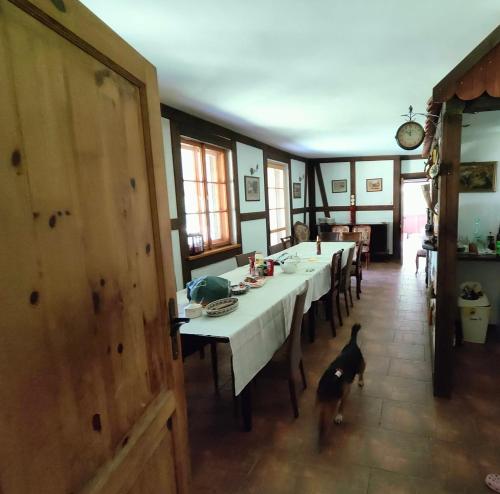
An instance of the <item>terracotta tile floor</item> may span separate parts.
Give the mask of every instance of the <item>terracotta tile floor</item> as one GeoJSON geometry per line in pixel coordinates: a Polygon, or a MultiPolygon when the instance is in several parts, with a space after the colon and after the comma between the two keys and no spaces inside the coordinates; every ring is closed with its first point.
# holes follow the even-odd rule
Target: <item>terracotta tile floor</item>
{"type": "Polygon", "coordinates": [[[483,484],[486,473],[500,470],[500,347],[495,341],[485,345],[467,345],[457,350],[456,391],[452,400],[436,399],[432,394],[428,343],[425,331],[424,274],[415,275],[389,263],[373,264],[365,274],[361,301],[355,301],[355,308],[334,340],[321,310],[317,320],[316,342],[303,341],[304,362],[309,387],[299,394],[300,418],[293,419],[286,382],[258,378],[253,389],[253,431],[247,434],[241,430],[241,419],[233,417],[228,351],[219,345],[221,384],[219,397],[214,393],[208,354],[203,361],[196,355],[189,357],[185,366],[194,493],[254,493],[265,494],[294,493],[298,494],[401,493],[473,493],[492,492],[483,484]],[[327,446],[319,453],[317,447],[315,397],[316,386],[321,374],[348,339],[351,325],[358,320],[364,326],[358,338],[367,362],[364,388],[353,387],[342,425],[333,427],[327,446]]]}

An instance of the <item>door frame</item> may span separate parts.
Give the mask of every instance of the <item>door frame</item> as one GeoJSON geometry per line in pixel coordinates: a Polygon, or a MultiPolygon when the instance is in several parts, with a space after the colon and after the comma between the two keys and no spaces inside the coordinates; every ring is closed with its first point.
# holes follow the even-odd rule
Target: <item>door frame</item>
{"type": "MultiPolygon", "coordinates": [[[[168,390],[164,390],[150,403],[139,421],[150,428],[145,432],[150,432],[159,418],[175,410],[167,424],[173,435],[175,474],[178,493],[187,493],[190,474],[186,402],[182,359],[173,360],[168,310],[168,294],[175,294],[176,288],[173,270],[165,268],[173,263],[168,198],[164,161],[159,94],[155,67],[151,64],[77,0],[6,0],[135,85],[138,89],[140,97],[146,166],[148,177],[155,259],[159,271],[158,288],[160,303],[160,324],[166,333],[165,358],[168,390]],[[159,411],[153,419],[154,410],[159,411]]],[[[120,483],[128,480],[117,480],[116,467],[133,464],[138,472],[137,462],[148,461],[133,455],[132,449],[128,455],[124,448],[98,470],[96,475],[82,492],[121,492],[120,483]]],[[[177,333],[175,338],[180,348],[180,337],[177,333]]]]}
{"type": "Polygon", "coordinates": [[[399,260],[401,265],[403,264],[404,252],[403,229],[404,231],[404,198],[403,187],[404,183],[420,182],[424,179],[427,183],[429,179],[424,172],[417,172],[415,173],[402,173],[400,179],[400,209],[399,240],[399,253],[400,255],[399,260]]]}

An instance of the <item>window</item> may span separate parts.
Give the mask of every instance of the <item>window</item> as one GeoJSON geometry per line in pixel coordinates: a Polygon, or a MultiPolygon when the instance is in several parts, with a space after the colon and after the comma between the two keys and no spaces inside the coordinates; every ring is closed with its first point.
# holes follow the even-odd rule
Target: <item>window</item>
{"type": "Polygon", "coordinates": [[[269,216],[270,236],[270,246],[275,245],[280,243],[280,239],[286,236],[289,229],[289,221],[287,185],[288,181],[286,173],[286,165],[270,161],[267,168],[269,216]]]}
{"type": "Polygon", "coordinates": [[[182,171],[187,234],[202,234],[204,242],[205,250],[209,250],[231,244],[231,236],[229,212],[229,188],[227,158],[227,150],[203,143],[186,139],[181,139],[181,151],[182,171]]]}

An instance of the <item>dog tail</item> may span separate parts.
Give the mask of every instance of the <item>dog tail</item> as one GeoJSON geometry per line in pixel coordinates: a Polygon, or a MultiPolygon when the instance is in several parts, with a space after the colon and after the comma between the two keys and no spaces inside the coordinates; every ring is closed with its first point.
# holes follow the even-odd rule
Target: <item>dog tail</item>
{"type": "Polygon", "coordinates": [[[358,323],[357,323],[352,326],[350,342],[356,342],[358,333],[361,329],[361,325],[358,323]]]}

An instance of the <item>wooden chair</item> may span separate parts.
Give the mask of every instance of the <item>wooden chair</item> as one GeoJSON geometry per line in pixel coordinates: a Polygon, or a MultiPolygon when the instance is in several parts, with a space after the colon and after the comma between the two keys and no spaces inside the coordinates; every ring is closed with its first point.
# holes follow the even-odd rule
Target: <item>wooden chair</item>
{"type": "Polygon", "coordinates": [[[249,264],[249,258],[250,256],[254,256],[256,251],[251,251],[253,252],[243,253],[235,256],[236,262],[238,267],[241,267],[249,264]]]}
{"type": "Polygon", "coordinates": [[[349,226],[347,225],[334,225],[333,227],[332,225],[331,231],[334,232],[340,233],[349,232],[349,226]]]}
{"type": "Polygon", "coordinates": [[[344,232],[340,233],[340,240],[346,242],[361,242],[362,238],[362,233],[360,232],[344,232]]]}
{"type": "Polygon", "coordinates": [[[336,330],[334,318],[334,306],[337,310],[337,315],[340,326],[343,326],[342,316],[340,309],[340,289],[342,270],[342,259],[343,249],[333,254],[330,271],[331,286],[329,292],[320,299],[326,304],[325,306],[327,317],[330,321],[332,334],[334,338],[336,335],[336,330]]]}
{"type": "Polygon", "coordinates": [[[307,385],[302,359],[301,340],[301,331],[305,301],[307,290],[305,290],[296,297],[294,307],[290,333],[281,348],[276,352],[271,360],[264,369],[263,374],[272,377],[280,377],[288,380],[290,396],[294,417],[297,418],[299,414],[296,390],[296,383],[299,379],[298,375],[300,371],[303,388],[306,389],[307,385]]]}
{"type": "Polygon", "coordinates": [[[359,301],[361,292],[362,270],[362,263],[361,259],[362,253],[362,241],[356,242],[356,249],[355,258],[353,261],[351,268],[351,277],[356,277],[356,297],[359,301]]]}
{"type": "Polygon", "coordinates": [[[294,244],[292,236],[281,237],[281,242],[284,250],[290,247],[294,244]]]}
{"type": "Polygon", "coordinates": [[[293,226],[293,233],[294,241],[297,243],[305,242],[309,240],[310,236],[310,234],[309,227],[305,224],[301,222],[296,222],[293,226]]]}
{"type": "Polygon", "coordinates": [[[340,235],[342,235],[338,232],[320,232],[319,234],[321,242],[322,241],[329,242],[333,242],[341,240],[340,239],[340,235]]]}
{"type": "Polygon", "coordinates": [[[182,357],[183,361],[192,354],[199,352],[200,358],[204,359],[205,355],[204,349],[207,344],[210,345],[211,355],[211,363],[215,392],[218,393],[218,383],[219,379],[218,370],[218,364],[217,343],[210,339],[202,336],[185,334],[181,334],[181,339],[182,357]]]}
{"type": "Polygon", "coordinates": [[[347,261],[346,266],[342,270],[342,274],[340,284],[340,291],[344,296],[346,310],[347,316],[349,316],[349,312],[348,293],[349,295],[351,307],[353,307],[353,303],[351,287],[351,272],[352,264],[356,247],[354,246],[349,249],[347,261]]]}
{"type": "Polygon", "coordinates": [[[281,243],[269,247],[269,253],[271,254],[275,254],[280,252],[285,249],[281,243]]]}
{"type": "MultiPolygon", "coordinates": [[[[415,262],[416,266],[416,270],[415,274],[418,274],[419,268],[419,257],[427,258],[427,255],[426,250],[422,249],[419,249],[416,254],[415,262]]],[[[427,265],[426,268],[427,270],[427,265]]]]}
{"type": "Polygon", "coordinates": [[[368,265],[370,260],[370,250],[371,228],[369,225],[355,225],[353,228],[353,232],[362,232],[362,238],[363,242],[362,251],[365,257],[366,269],[368,269],[368,265]]]}

